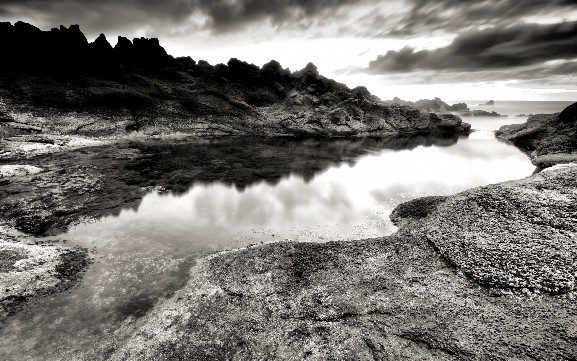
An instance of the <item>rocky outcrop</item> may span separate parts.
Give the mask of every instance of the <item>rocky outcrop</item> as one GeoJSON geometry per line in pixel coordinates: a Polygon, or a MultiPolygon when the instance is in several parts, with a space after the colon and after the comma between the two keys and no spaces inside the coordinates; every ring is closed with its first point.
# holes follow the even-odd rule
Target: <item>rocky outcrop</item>
{"type": "Polygon", "coordinates": [[[4,71],[0,75],[0,101],[10,122],[0,122],[0,135],[14,136],[23,133],[13,129],[17,124],[40,129],[42,133],[98,136],[109,135],[122,136],[135,131],[144,135],[181,132],[197,135],[218,135],[229,134],[333,136],[369,135],[384,135],[404,133],[464,133],[470,128],[456,117],[438,123],[438,117],[408,106],[390,105],[382,102],[363,87],[353,89],[322,76],[312,62],[300,71],[290,72],[274,60],[260,67],[233,58],[226,64],[211,65],[201,59],[197,62],[189,58],[174,58],[166,53],[157,39],[136,38],[131,41],[121,36],[113,48],[103,34],[89,44],[77,25],[45,32],[19,21],[14,25],[3,23],[0,27],[0,38],[7,53],[0,61],[4,71]],[[51,53],[50,62],[45,61],[35,53],[51,53]]]}
{"type": "Polygon", "coordinates": [[[464,117],[477,117],[481,116],[486,117],[509,117],[506,115],[502,115],[494,111],[488,112],[489,111],[479,110],[473,110],[471,111],[463,111],[459,112],[460,115],[464,117]]]}
{"type": "MultiPolygon", "coordinates": [[[[455,113],[461,116],[466,117],[488,116],[493,117],[506,117],[508,116],[499,114],[494,111],[490,112],[483,110],[471,110],[466,103],[458,103],[450,105],[439,98],[429,99],[422,99],[415,102],[405,101],[397,97],[386,102],[390,104],[399,104],[414,107],[426,111],[444,114],[449,113],[455,113]]],[[[480,105],[494,105],[493,101],[480,105]]]]}
{"type": "Polygon", "coordinates": [[[199,359],[408,359],[571,359],[577,356],[574,299],[577,226],[574,215],[577,198],[577,168],[572,167],[544,173],[524,179],[471,190],[453,196],[427,198],[399,207],[392,216],[401,227],[396,234],[387,238],[352,242],[310,243],[278,243],[221,253],[204,259],[192,269],[190,283],[171,298],[162,302],[138,323],[137,330],[124,329],[126,340],[116,345],[112,360],[199,359]]]}
{"type": "Polygon", "coordinates": [[[431,112],[440,113],[454,112],[471,111],[466,103],[458,103],[451,105],[445,102],[441,99],[437,97],[433,99],[422,99],[415,102],[407,101],[401,99],[396,97],[391,100],[386,101],[389,103],[405,105],[415,107],[419,109],[431,112]]]}
{"type": "Polygon", "coordinates": [[[508,140],[529,154],[532,160],[533,164],[540,168],[546,168],[556,164],[565,163],[577,162],[577,103],[569,106],[562,112],[558,114],[544,114],[532,115],[528,118],[527,123],[503,126],[495,133],[498,137],[508,140]]]}
{"type": "Polygon", "coordinates": [[[406,220],[425,237],[453,264],[480,283],[493,287],[553,293],[567,293],[575,290],[577,270],[575,263],[577,259],[577,219],[575,215],[577,200],[577,165],[540,173],[525,179],[512,181],[466,191],[458,195],[444,199],[436,198],[410,202],[400,208],[407,207],[421,215],[425,200],[431,209],[421,222],[414,223],[412,212],[394,212],[393,216],[401,227],[406,220]]]}

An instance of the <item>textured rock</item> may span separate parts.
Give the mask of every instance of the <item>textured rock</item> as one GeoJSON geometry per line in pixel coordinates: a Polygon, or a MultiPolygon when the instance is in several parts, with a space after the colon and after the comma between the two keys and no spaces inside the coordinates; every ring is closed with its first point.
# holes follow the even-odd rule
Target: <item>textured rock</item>
{"type": "Polygon", "coordinates": [[[21,176],[25,176],[29,175],[36,174],[42,171],[42,169],[38,167],[27,165],[0,165],[0,178],[5,178],[21,176]]]}
{"type": "MultiPolygon", "coordinates": [[[[527,178],[469,190],[438,202],[435,211],[414,227],[435,245],[440,253],[474,279],[485,285],[504,288],[526,289],[554,293],[566,293],[575,290],[577,268],[577,167],[567,167],[537,174],[527,178]]],[[[416,200],[401,207],[417,208],[416,200]]],[[[394,215],[401,213],[397,210],[394,215]]]]}
{"type": "Polygon", "coordinates": [[[545,114],[531,115],[528,119],[526,123],[501,127],[495,134],[499,137],[508,140],[529,154],[534,164],[540,168],[546,168],[559,163],[569,163],[577,161],[577,119],[576,115],[577,103],[569,106],[560,114],[545,114]]]}

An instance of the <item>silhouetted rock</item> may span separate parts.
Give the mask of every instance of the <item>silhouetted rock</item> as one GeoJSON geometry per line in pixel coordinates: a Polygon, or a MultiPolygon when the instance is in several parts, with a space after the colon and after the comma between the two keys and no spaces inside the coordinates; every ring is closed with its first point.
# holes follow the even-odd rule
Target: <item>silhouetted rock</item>
{"type": "MultiPolygon", "coordinates": [[[[302,69],[292,73],[273,60],[261,67],[233,58],[226,64],[211,65],[202,59],[196,62],[190,58],[172,58],[160,45],[158,39],[135,38],[131,41],[121,36],[113,49],[103,34],[89,44],[77,25],[44,32],[30,25],[20,22],[12,26],[4,22],[0,27],[0,36],[9,55],[0,59],[6,71],[0,76],[0,84],[6,91],[5,105],[14,114],[33,113],[42,118],[27,118],[28,125],[40,127],[45,132],[63,132],[61,124],[69,122],[71,116],[81,123],[82,116],[91,119],[85,124],[64,127],[65,132],[93,135],[118,134],[122,131],[157,132],[181,131],[198,135],[227,134],[342,136],[368,134],[462,132],[468,129],[458,118],[432,117],[426,112],[409,107],[386,104],[363,87],[350,89],[345,85],[322,76],[315,64],[309,63],[302,69]],[[43,117],[51,118],[51,122],[40,121],[43,117]],[[32,81],[28,77],[39,76],[32,81]]],[[[443,109],[449,106],[436,99],[443,109]]]]}
{"type": "Polygon", "coordinates": [[[89,58],[87,59],[90,67],[90,72],[104,76],[117,76],[120,72],[120,63],[117,55],[113,48],[107,40],[104,34],[100,34],[96,40],[88,45],[88,52],[89,58]]]}
{"type": "Polygon", "coordinates": [[[565,108],[559,115],[559,119],[563,122],[577,122],[577,103],[575,103],[565,108]]]}

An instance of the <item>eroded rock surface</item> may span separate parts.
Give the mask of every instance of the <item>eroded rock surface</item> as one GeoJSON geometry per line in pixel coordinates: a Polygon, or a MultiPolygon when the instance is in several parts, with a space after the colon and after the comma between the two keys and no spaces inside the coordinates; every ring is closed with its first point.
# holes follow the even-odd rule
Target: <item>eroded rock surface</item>
{"type": "MultiPolygon", "coordinates": [[[[575,290],[575,279],[577,272],[577,166],[569,166],[540,173],[525,179],[512,181],[466,191],[454,196],[444,198],[434,204],[435,209],[427,214],[421,222],[407,224],[432,242],[445,257],[474,279],[483,284],[494,287],[558,293],[567,293],[575,290]]],[[[399,209],[408,206],[417,213],[422,212],[416,200],[403,205],[399,209]]],[[[397,222],[401,224],[409,218],[399,218],[397,222]]],[[[406,211],[401,216],[412,214],[406,211]]],[[[401,213],[397,210],[393,215],[401,213]]]]}

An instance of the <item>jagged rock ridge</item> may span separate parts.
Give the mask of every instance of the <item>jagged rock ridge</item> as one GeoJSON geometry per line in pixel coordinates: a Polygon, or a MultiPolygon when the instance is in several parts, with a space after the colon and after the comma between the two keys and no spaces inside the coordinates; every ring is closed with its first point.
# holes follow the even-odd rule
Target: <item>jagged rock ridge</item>
{"type": "MultiPolygon", "coordinates": [[[[0,75],[0,107],[5,125],[11,123],[26,124],[44,132],[93,135],[124,134],[127,130],[152,133],[181,131],[200,135],[213,134],[238,134],[339,136],[375,134],[466,132],[471,128],[455,116],[435,115],[407,106],[385,104],[363,87],[351,88],[320,75],[315,65],[310,63],[302,70],[291,72],[274,60],[260,67],[233,58],[226,64],[211,65],[201,59],[197,62],[188,57],[175,58],[167,54],[157,39],[128,39],[121,37],[113,48],[103,34],[90,44],[77,25],[42,32],[28,23],[0,23],[0,40],[8,56],[1,59],[0,64],[4,70],[0,75]],[[51,54],[47,62],[37,54],[51,54]]],[[[26,131],[21,128],[0,133],[16,135],[26,131]]]]}

